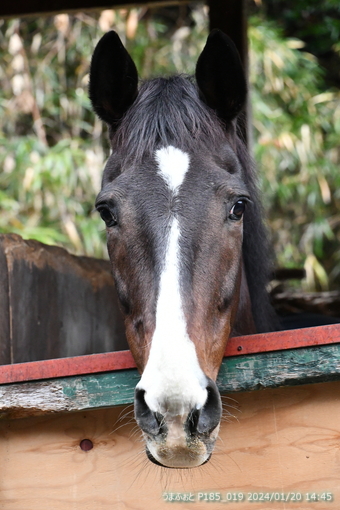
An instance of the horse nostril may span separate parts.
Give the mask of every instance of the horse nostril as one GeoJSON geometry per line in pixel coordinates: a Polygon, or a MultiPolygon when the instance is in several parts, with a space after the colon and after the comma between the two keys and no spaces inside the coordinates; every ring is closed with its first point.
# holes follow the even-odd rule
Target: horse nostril
{"type": "Polygon", "coordinates": [[[222,407],[220,395],[216,385],[212,380],[208,378],[207,393],[207,398],[205,404],[200,410],[194,409],[190,412],[186,422],[186,429],[188,434],[192,436],[199,434],[209,435],[218,425],[221,419],[222,411],[222,407]]]}
{"type": "Polygon", "coordinates": [[[159,434],[163,432],[164,426],[164,417],[160,413],[156,413],[152,412],[145,401],[145,390],[137,389],[135,391],[135,418],[140,428],[146,433],[154,436],[159,434]]]}
{"type": "Polygon", "coordinates": [[[153,413],[156,420],[158,424],[160,429],[164,426],[164,416],[161,414],[157,412],[156,412],[154,413],[153,413]]]}
{"type": "Polygon", "coordinates": [[[202,409],[200,410],[197,425],[197,432],[201,434],[209,434],[217,427],[220,422],[222,414],[222,406],[220,394],[214,381],[208,378],[207,393],[207,399],[202,409]]]}
{"type": "Polygon", "coordinates": [[[190,412],[190,413],[187,419],[186,424],[186,428],[189,434],[193,435],[197,434],[197,426],[199,418],[200,411],[195,409],[190,412]]]}

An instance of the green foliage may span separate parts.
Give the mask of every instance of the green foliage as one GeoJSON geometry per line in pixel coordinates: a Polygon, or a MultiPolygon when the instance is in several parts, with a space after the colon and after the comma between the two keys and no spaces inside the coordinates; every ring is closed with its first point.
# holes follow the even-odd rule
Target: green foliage
{"type": "Polygon", "coordinates": [[[6,151],[0,150],[0,163],[3,169],[0,179],[0,199],[1,203],[0,224],[1,232],[15,232],[26,238],[33,238],[48,244],[61,244],[76,252],[102,256],[106,237],[101,235],[103,227],[97,215],[93,215],[94,190],[99,189],[103,154],[101,148],[85,148],[82,140],[69,138],[60,141],[51,147],[47,147],[34,137],[21,137],[10,142],[1,139],[0,144],[6,147],[6,151]]]}
{"type": "Polygon", "coordinates": [[[340,35],[340,4],[338,0],[324,0],[321,2],[317,0],[263,0],[262,8],[270,18],[274,19],[285,30],[285,34],[293,35],[304,41],[307,45],[308,51],[316,55],[320,55],[330,51],[331,47],[339,41],[340,35]]]}
{"type": "Polygon", "coordinates": [[[334,281],[339,274],[340,208],[340,196],[338,192],[340,184],[339,162],[340,156],[338,142],[340,135],[340,96],[338,91],[323,91],[323,77],[322,72],[314,57],[300,50],[301,41],[284,39],[269,23],[253,18],[249,33],[251,44],[251,69],[253,120],[255,131],[255,156],[261,170],[263,195],[271,229],[274,235],[275,249],[279,265],[286,266],[306,266],[308,287],[328,287],[328,278],[334,281]]]}
{"type": "Polygon", "coordinates": [[[105,237],[101,221],[93,210],[95,197],[100,187],[101,176],[107,150],[107,143],[102,144],[102,123],[94,118],[87,95],[88,68],[91,55],[96,41],[102,34],[98,27],[98,17],[60,15],[49,18],[32,18],[26,21],[13,20],[2,24],[0,35],[0,54],[1,58],[0,77],[2,88],[0,96],[0,164],[3,170],[0,176],[1,203],[0,228],[2,232],[16,232],[27,238],[33,238],[49,244],[61,244],[76,253],[84,253],[101,257],[106,256],[105,237]]]}
{"type": "MultiPolygon", "coordinates": [[[[104,32],[112,28],[116,29],[136,62],[141,78],[178,72],[193,73],[196,60],[205,43],[207,22],[205,8],[197,7],[192,11],[193,26],[170,27],[164,20],[142,9],[70,15],[7,21],[0,24],[0,186],[0,232],[15,232],[48,243],[61,244],[73,252],[106,257],[104,228],[93,208],[108,150],[108,146],[101,121],[94,118],[87,95],[88,69],[94,46],[104,32]]],[[[263,197],[268,215],[268,224],[273,234],[279,266],[306,266],[309,288],[335,285],[340,278],[340,254],[338,249],[340,238],[340,179],[339,170],[340,101],[338,91],[325,90],[323,73],[314,58],[301,50],[303,45],[299,40],[287,40],[266,20],[254,17],[250,22],[251,61],[250,72],[254,130],[254,152],[262,178],[263,197]]]]}

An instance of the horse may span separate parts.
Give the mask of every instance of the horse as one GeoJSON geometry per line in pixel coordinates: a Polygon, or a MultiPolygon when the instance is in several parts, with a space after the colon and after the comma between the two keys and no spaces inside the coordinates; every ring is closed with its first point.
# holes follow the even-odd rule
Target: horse
{"type": "Polygon", "coordinates": [[[222,413],[221,398],[215,383],[229,335],[242,335],[273,330],[275,321],[266,290],[269,271],[269,248],[254,168],[240,132],[240,127],[247,95],[247,82],[237,50],[230,38],[216,29],[209,36],[196,65],[195,77],[180,75],[156,78],[140,83],[135,64],[116,33],[112,31],[104,35],[95,48],[90,67],[89,95],[94,111],[107,125],[112,150],[104,170],[101,190],[96,201],[96,207],[106,225],[108,249],[114,280],[125,322],[127,340],[141,377],[136,387],[134,403],[135,417],[144,437],[147,457],[155,464],[170,468],[194,468],[209,461],[218,435],[222,413]]]}

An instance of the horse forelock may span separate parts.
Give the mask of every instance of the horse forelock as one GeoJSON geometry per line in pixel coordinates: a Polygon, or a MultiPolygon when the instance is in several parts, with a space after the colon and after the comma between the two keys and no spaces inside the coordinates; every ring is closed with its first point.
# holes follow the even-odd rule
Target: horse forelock
{"type": "Polygon", "coordinates": [[[123,155],[125,161],[134,162],[141,161],[144,156],[153,156],[156,150],[165,146],[173,146],[186,152],[191,152],[196,149],[204,150],[220,143],[225,137],[225,132],[222,125],[214,111],[209,108],[199,97],[199,93],[193,79],[186,76],[181,75],[165,78],[157,78],[141,83],[139,93],[134,103],[124,116],[117,130],[112,137],[113,148],[123,155]]]}

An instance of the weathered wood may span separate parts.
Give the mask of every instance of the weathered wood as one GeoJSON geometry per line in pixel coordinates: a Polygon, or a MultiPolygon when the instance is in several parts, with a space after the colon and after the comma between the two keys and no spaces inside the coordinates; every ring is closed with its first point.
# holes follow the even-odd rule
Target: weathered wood
{"type": "Polygon", "coordinates": [[[340,291],[314,292],[302,292],[276,291],[272,293],[272,301],[278,313],[283,314],[288,314],[306,312],[314,314],[318,314],[335,317],[339,318],[340,323],[340,291]]]}
{"type": "Polygon", "coordinates": [[[53,379],[42,382],[23,383],[4,386],[0,386],[0,417],[21,418],[27,416],[33,416],[48,413],[78,411],[116,406],[133,402],[134,389],[140,378],[136,370],[124,370],[124,371],[95,374],[84,376],[53,379]]]}
{"type": "Polygon", "coordinates": [[[131,8],[137,6],[143,5],[151,8],[166,5],[181,5],[189,2],[191,0],[113,0],[110,2],[107,0],[102,0],[96,3],[94,0],[52,0],[48,1],[44,0],[17,0],[14,2],[4,1],[0,3],[0,17],[20,17],[26,15],[55,14],[61,12],[74,12],[78,11],[120,8],[127,6],[131,8]]]}
{"type": "MultiPolygon", "coordinates": [[[[2,385],[0,387],[0,415],[14,418],[41,414],[51,412],[70,411],[103,408],[126,404],[133,402],[134,389],[139,380],[139,376],[136,370],[131,369],[111,372],[61,378],[42,381],[2,385]]],[[[303,348],[259,354],[224,358],[217,381],[218,386],[221,393],[247,391],[289,385],[298,385],[317,382],[340,380],[340,344],[318,347],[303,348]]]]}
{"type": "Polygon", "coordinates": [[[12,339],[10,324],[11,326],[11,313],[9,301],[9,290],[8,273],[6,257],[4,251],[0,249],[0,365],[8,364],[11,363],[11,337],[12,339]]]}
{"type": "Polygon", "coordinates": [[[222,363],[217,382],[220,392],[257,390],[258,389],[291,385],[296,385],[336,380],[340,380],[340,344],[273,352],[241,357],[232,357],[227,359],[222,363]]]}
{"type": "Polygon", "coordinates": [[[338,508],[340,495],[339,472],[339,452],[340,382],[290,388],[284,388],[226,396],[223,400],[226,419],[221,425],[220,440],[210,462],[199,468],[188,471],[165,470],[151,464],[146,459],[139,432],[135,430],[132,407],[54,415],[18,420],[0,421],[0,506],[2,510],[165,510],[169,508],[188,509],[193,508],[275,510],[329,510],[338,508]],[[204,493],[219,493],[225,502],[227,494],[243,494],[243,501],[231,503],[208,502],[204,500],[204,493]],[[169,503],[163,500],[171,494],[193,494],[194,502],[169,503]],[[332,493],[332,501],[313,501],[310,496],[314,494],[332,493]],[[91,441],[94,447],[86,452],[81,449],[80,442],[85,439],[91,441]],[[268,493],[272,501],[253,502],[249,499],[259,497],[268,493]],[[302,502],[292,500],[295,494],[301,495],[302,502]],[[275,502],[274,495],[281,500],[275,502]],[[282,501],[282,493],[287,501],[282,501]]]}
{"type": "Polygon", "coordinates": [[[285,268],[279,267],[274,270],[271,275],[271,280],[283,281],[292,280],[302,280],[306,277],[306,273],[305,269],[301,268],[285,268]]]}
{"type": "Polygon", "coordinates": [[[10,326],[1,328],[0,344],[7,353],[10,345],[10,359],[12,363],[86,354],[116,350],[127,348],[125,338],[123,321],[119,310],[109,262],[85,257],[74,257],[62,248],[47,246],[35,241],[25,241],[18,235],[0,235],[1,269],[4,269],[4,279],[7,272],[8,284],[0,287],[1,322],[10,326]]]}
{"type": "Polygon", "coordinates": [[[88,355],[69,358],[63,358],[16,364],[4,365],[0,367],[0,385],[16,382],[23,382],[80,375],[119,370],[133,368],[137,368],[130,351],[125,350],[114,352],[88,355]]]}
{"type": "MultiPolygon", "coordinates": [[[[0,384],[30,381],[106,372],[125,369],[137,368],[130,351],[119,351],[106,353],[74,357],[5,365],[0,367],[0,384]]],[[[340,343],[340,324],[318,327],[251,335],[242,337],[236,337],[229,339],[225,352],[226,357],[250,354],[256,354],[274,351],[340,343]]]]}

